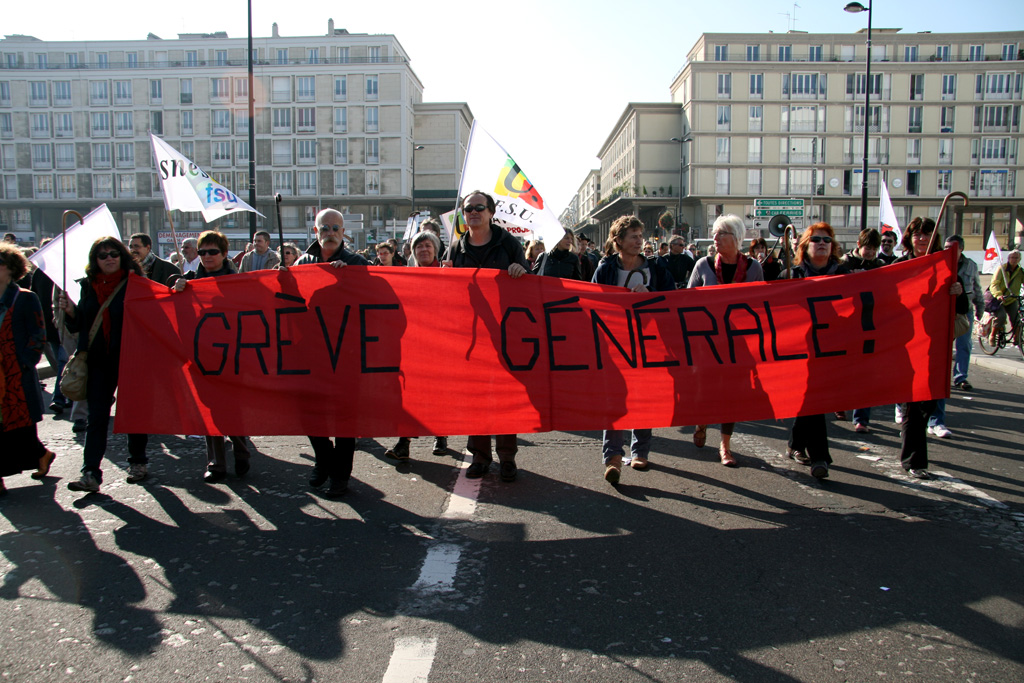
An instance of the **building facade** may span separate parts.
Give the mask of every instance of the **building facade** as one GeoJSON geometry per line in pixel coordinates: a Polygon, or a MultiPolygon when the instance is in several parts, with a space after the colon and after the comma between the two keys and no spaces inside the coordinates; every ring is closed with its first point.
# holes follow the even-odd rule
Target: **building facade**
{"type": "MultiPolygon", "coordinates": [[[[280,37],[275,23],[270,37],[253,38],[255,151],[249,148],[247,39],[218,34],[184,34],[166,41],[152,34],[145,40],[50,42],[27,36],[6,36],[0,43],[0,225],[28,242],[59,232],[61,212],[70,208],[84,213],[105,201],[125,234],[143,230],[169,248],[168,222],[150,148],[149,133],[157,134],[242,198],[248,200],[250,153],[255,152],[257,209],[267,217],[258,219],[258,226],[277,234],[274,195],[281,194],[281,219],[286,239],[307,243],[313,218],[319,209],[333,206],[352,218],[349,231],[359,247],[395,220],[404,221],[412,209],[413,167],[420,178],[416,193],[425,192],[418,210],[453,206],[472,117],[465,103],[423,104],[423,86],[411,68],[409,58],[394,35],[352,34],[329,21],[326,36],[280,37]],[[421,132],[432,136],[421,141],[414,136],[421,132]]],[[[233,248],[242,248],[249,235],[248,213],[234,213],[207,225],[198,213],[173,212],[175,227],[184,234],[214,226],[228,234],[233,248]]]]}

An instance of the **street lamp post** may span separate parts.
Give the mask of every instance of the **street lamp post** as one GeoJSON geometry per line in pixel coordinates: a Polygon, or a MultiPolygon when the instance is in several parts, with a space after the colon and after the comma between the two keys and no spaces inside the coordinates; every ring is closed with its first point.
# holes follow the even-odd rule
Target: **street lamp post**
{"type": "Polygon", "coordinates": [[[415,168],[416,151],[424,149],[424,145],[414,145],[412,152],[412,171],[411,194],[411,207],[410,214],[415,214],[415,185],[416,181],[415,168]]]}
{"type": "Polygon", "coordinates": [[[868,171],[869,137],[871,73],[871,5],[865,6],[859,2],[850,2],[844,8],[845,12],[856,13],[864,11],[868,12],[866,54],[866,74],[864,132],[862,192],[861,209],[861,231],[865,230],[867,226],[868,196],[868,171]]]}
{"type": "MultiPolygon", "coordinates": [[[[683,171],[684,167],[683,160],[683,144],[692,141],[692,136],[687,135],[681,138],[674,137],[669,140],[679,144],[680,153],[679,166],[679,179],[676,220],[677,226],[681,223],[683,188],[683,171]]],[[[689,241],[689,236],[687,233],[687,241],[689,241]]]]}

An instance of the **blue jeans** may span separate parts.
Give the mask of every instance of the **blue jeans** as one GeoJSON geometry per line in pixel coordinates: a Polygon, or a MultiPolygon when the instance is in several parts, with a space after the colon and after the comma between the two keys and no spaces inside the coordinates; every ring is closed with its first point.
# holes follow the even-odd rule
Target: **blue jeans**
{"type": "MultiPolygon", "coordinates": [[[[624,439],[627,430],[604,430],[603,435],[603,441],[602,448],[603,460],[606,465],[612,457],[624,455],[624,439]]],[[[631,451],[633,455],[647,460],[649,454],[652,435],[652,429],[632,429],[631,451]]]]}
{"type": "Polygon", "coordinates": [[[954,353],[953,378],[954,384],[962,382],[967,380],[973,343],[971,329],[968,332],[955,338],[954,353]]]}
{"type": "Polygon", "coordinates": [[[928,427],[934,427],[938,425],[945,426],[945,399],[939,399],[934,402],[935,406],[928,417],[928,427]]]}
{"type": "Polygon", "coordinates": [[[871,408],[854,409],[853,413],[853,422],[856,424],[862,424],[866,426],[870,423],[871,408]]]}

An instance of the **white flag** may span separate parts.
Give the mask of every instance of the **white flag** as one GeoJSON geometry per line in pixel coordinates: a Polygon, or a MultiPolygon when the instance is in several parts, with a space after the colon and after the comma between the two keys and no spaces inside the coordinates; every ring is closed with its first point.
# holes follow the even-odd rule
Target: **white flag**
{"type": "Polygon", "coordinates": [[[66,242],[66,275],[67,279],[66,291],[70,300],[77,303],[80,297],[80,287],[76,281],[84,277],[90,249],[96,240],[105,237],[114,237],[121,242],[122,238],[118,227],[106,204],[102,204],[83,218],[82,223],[75,223],[32,255],[29,259],[50,278],[58,288],[63,288],[65,262],[64,255],[66,242]]]}
{"type": "Polygon", "coordinates": [[[151,138],[157,170],[164,198],[165,207],[168,211],[176,209],[182,211],[201,211],[206,222],[235,211],[251,211],[261,216],[261,214],[225,187],[211,178],[208,174],[161,139],[151,133],[151,138]]]}
{"type": "Polygon", "coordinates": [[[987,246],[983,258],[982,273],[987,274],[994,274],[1002,262],[1001,257],[1001,251],[994,229],[990,234],[987,246]]]}
{"type": "MultiPolygon", "coordinates": [[[[565,231],[557,217],[547,205],[539,192],[508,153],[475,121],[472,127],[459,189],[459,196],[464,199],[466,194],[474,190],[482,190],[494,196],[497,210],[493,220],[514,235],[527,239],[542,239],[548,252],[564,237],[565,231]]],[[[464,221],[457,221],[455,225],[456,239],[466,230],[464,221]]]]}
{"type": "Polygon", "coordinates": [[[897,246],[901,242],[902,238],[902,234],[887,189],[887,184],[883,181],[880,185],[879,191],[880,195],[879,220],[880,218],[880,233],[890,229],[895,233],[897,246]]]}

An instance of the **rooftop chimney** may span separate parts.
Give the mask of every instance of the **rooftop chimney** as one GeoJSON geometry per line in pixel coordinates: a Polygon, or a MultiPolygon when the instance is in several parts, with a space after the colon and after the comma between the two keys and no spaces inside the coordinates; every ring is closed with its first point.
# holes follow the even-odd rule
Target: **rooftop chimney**
{"type": "Polygon", "coordinates": [[[278,24],[275,21],[272,25],[272,37],[276,38],[280,37],[279,34],[278,24]]]}
{"type": "Polygon", "coordinates": [[[332,36],[334,35],[335,27],[334,22],[332,17],[328,22],[328,36],[332,36]]]}

